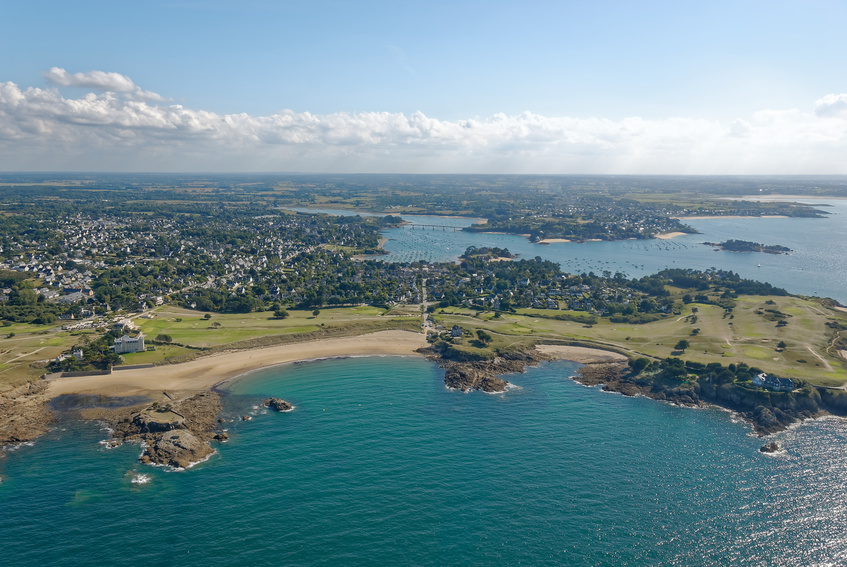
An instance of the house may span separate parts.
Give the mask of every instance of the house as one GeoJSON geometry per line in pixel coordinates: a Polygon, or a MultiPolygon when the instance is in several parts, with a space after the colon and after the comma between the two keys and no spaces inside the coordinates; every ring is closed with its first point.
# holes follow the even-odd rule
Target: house
{"type": "Polygon", "coordinates": [[[83,350],[81,349],[75,349],[72,351],[72,355],[77,361],[81,361],[84,357],[83,350]]]}
{"type": "Polygon", "coordinates": [[[782,378],[769,374],[763,372],[755,376],[752,381],[752,385],[759,387],[777,391],[791,391],[794,389],[794,385],[793,381],[787,378],[782,378]]]}
{"type": "Polygon", "coordinates": [[[463,331],[461,327],[457,325],[454,325],[451,329],[450,333],[452,338],[453,337],[462,337],[463,333],[463,331]]]}
{"type": "Polygon", "coordinates": [[[114,344],[108,348],[116,354],[120,354],[145,351],[144,334],[140,333],[135,338],[128,335],[124,335],[121,337],[114,340],[114,344]]]}

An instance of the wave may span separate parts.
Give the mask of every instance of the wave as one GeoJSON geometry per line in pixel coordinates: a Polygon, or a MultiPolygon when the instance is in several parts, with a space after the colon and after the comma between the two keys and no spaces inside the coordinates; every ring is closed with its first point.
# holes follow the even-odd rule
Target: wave
{"type": "Polygon", "coordinates": [[[141,485],[149,483],[152,479],[151,475],[148,475],[139,473],[135,473],[133,477],[132,477],[130,481],[132,484],[136,484],[141,485]]]}

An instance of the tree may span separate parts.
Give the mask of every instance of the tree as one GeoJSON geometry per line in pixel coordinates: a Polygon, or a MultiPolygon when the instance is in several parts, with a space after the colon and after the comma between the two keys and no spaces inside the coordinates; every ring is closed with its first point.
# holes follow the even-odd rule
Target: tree
{"type": "Polygon", "coordinates": [[[679,350],[683,351],[690,346],[690,343],[686,339],[682,339],[676,344],[674,348],[677,350],[679,350]]]}
{"type": "Polygon", "coordinates": [[[492,338],[490,334],[480,328],[476,333],[479,340],[481,342],[485,345],[487,345],[491,342],[492,338]]]}
{"type": "Polygon", "coordinates": [[[787,348],[787,344],[783,341],[781,341],[777,344],[777,348],[782,349],[783,349],[787,348]]]}
{"type": "Polygon", "coordinates": [[[320,312],[320,310],[319,309],[315,309],[312,311],[312,315],[315,317],[319,316],[320,312]]]}
{"type": "Polygon", "coordinates": [[[206,313],[204,316],[204,319],[209,320],[207,319],[211,319],[212,315],[210,313],[206,313]]]}
{"type": "Polygon", "coordinates": [[[629,360],[629,366],[632,368],[633,374],[637,375],[641,373],[650,363],[649,358],[641,357],[634,360],[629,360]]]}
{"type": "Polygon", "coordinates": [[[695,328],[691,330],[691,335],[694,336],[698,335],[700,331],[700,328],[695,328]]]}
{"type": "Polygon", "coordinates": [[[172,342],[172,338],[170,335],[166,334],[160,334],[156,336],[155,340],[158,342],[168,343],[172,342]]]}
{"type": "Polygon", "coordinates": [[[274,311],[274,316],[275,318],[284,319],[288,317],[289,316],[289,312],[285,309],[283,308],[279,308],[274,311]]]}

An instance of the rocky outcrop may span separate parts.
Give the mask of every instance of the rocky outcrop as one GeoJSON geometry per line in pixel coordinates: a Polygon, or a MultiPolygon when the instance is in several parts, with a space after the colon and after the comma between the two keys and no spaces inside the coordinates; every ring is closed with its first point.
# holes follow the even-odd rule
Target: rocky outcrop
{"type": "Polygon", "coordinates": [[[523,372],[527,366],[534,365],[543,360],[550,360],[547,356],[535,350],[524,352],[507,353],[488,360],[469,360],[462,356],[458,361],[451,350],[443,350],[423,349],[423,353],[445,370],[444,382],[448,387],[464,391],[480,390],[485,392],[494,393],[505,391],[510,383],[498,377],[503,374],[523,372]]]}
{"type": "Polygon", "coordinates": [[[763,453],[775,453],[781,451],[781,446],[776,442],[774,441],[760,447],[759,451],[763,453]]]}
{"type": "Polygon", "coordinates": [[[10,390],[0,394],[0,446],[5,445],[30,441],[45,433],[55,418],[46,405],[49,400],[46,394],[48,383],[39,381],[30,383],[10,390]]]}
{"type": "Polygon", "coordinates": [[[207,457],[214,452],[208,441],[222,441],[227,439],[227,433],[217,429],[218,423],[217,419],[222,407],[219,394],[212,391],[204,391],[182,400],[173,403],[172,408],[148,408],[125,417],[114,423],[115,438],[121,441],[138,441],[144,443],[145,448],[139,460],[144,463],[166,465],[182,468],[207,457]]]}
{"type": "Polygon", "coordinates": [[[821,398],[816,388],[807,393],[774,395],[766,391],[754,391],[731,384],[724,384],[717,387],[695,380],[687,384],[673,384],[659,383],[648,377],[632,376],[628,365],[621,363],[607,364],[587,364],[578,370],[573,379],[588,386],[601,385],[605,391],[617,392],[629,396],[640,395],[682,406],[693,407],[711,405],[729,409],[751,424],[758,435],[763,436],[784,430],[793,423],[825,415],[828,411],[818,403],[821,398]]]}
{"type": "Polygon", "coordinates": [[[158,434],[146,447],[139,460],[140,462],[167,465],[178,468],[185,468],[211,455],[214,451],[208,443],[198,438],[191,432],[185,429],[179,429],[158,434]]]}
{"type": "Polygon", "coordinates": [[[161,433],[177,429],[183,427],[183,419],[166,420],[158,419],[155,412],[146,411],[132,416],[126,429],[142,434],[150,434],[161,433]]]}
{"type": "Polygon", "coordinates": [[[292,410],[294,406],[284,400],[280,398],[267,398],[263,403],[263,405],[278,412],[287,412],[292,410]]]}

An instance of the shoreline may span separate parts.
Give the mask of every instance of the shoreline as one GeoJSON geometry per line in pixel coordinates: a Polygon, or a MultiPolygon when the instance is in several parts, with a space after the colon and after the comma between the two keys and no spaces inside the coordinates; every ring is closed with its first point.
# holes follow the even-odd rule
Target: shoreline
{"type": "Polygon", "coordinates": [[[693,216],[686,216],[670,217],[681,221],[688,220],[698,220],[721,219],[753,219],[794,218],[784,215],[761,215],[757,216],[737,215],[697,215],[693,216]]]}
{"type": "Polygon", "coordinates": [[[667,240],[671,239],[688,234],[689,233],[680,232],[672,232],[656,234],[654,238],[661,240],[667,240]]]}
{"type": "Polygon", "coordinates": [[[229,437],[223,425],[221,396],[226,393],[228,385],[255,372],[288,364],[338,358],[381,356],[421,356],[435,362],[445,370],[444,382],[448,387],[455,386],[465,391],[477,390],[489,393],[508,391],[510,384],[497,375],[522,371],[543,360],[567,359],[583,363],[621,362],[623,355],[585,347],[541,346],[541,350],[499,357],[486,363],[452,361],[432,351],[422,333],[400,330],[388,330],[350,337],[328,338],[304,342],[243,350],[224,351],[179,364],[129,369],[104,375],[67,377],[33,382],[9,396],[0,396],[0,458],[5,456],[10,447],[32,442],[47,432],[58,417],[49,403],[63,395],[102,398],[94,406],[67,409],[76,413],[75,419],[106,422],[111,430],[107,444],[112,447],[128,442],[142,444],[143,451],[138,461],[143,464],[166,465],[181,470],[203,461],[216,452],[211,442],[225,442],[229,437]],[[131,404],[109,407],[109,401],[123,398],[133,399],[131,404]]]}
{"type": "Polygon", "coordinates": [[[64,394],[96,394],[112,396],[143,395],[153,393],[160,397],[162,391],[185,392],[196,392],[210,389],[258,370],[295,362],[356,356],[403,355],[422,356],[416,350],[429,345],[422,334],[410,331],[392,330],[351,337],[333,338],[251,349],[224,352],[198,358],[185,363],[114,372],[109,375],[60,378],[49,381],[47,395],[51,399],[64,394]]]}

